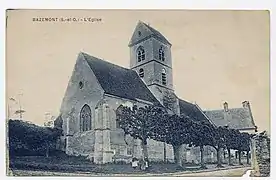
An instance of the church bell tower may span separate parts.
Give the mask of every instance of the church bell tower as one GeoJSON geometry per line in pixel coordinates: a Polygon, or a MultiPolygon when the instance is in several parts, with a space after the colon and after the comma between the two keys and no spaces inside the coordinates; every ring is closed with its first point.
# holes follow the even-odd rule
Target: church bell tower
{"type": "Polygon", "coordinates": [[[164,96],[170,94],[174,94],[172,70],[171,43],[159,32],[153,28],[143,22],[139,21],[136,27],[129,43],[130,53],[130,68],[136,72],[148,87],[156,98],[164,105],[164,96]]]}

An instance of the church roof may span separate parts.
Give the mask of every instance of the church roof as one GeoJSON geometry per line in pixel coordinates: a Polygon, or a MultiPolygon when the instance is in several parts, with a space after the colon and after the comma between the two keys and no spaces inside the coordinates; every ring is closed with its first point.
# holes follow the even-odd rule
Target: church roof
{"type": "Polygon", "coordinates": [[[159,40],[166,44],[171,45],[171,43],[158,31],[147,24],[141,21],[139,21],[135,29],[131,39],[129,43],[129,46],[131,46],[144,40],[151,37],[154,37],[159,40]]]}
{"type": "Polygon", "coordinates": [[[131,100],[135,100],[139,99],[150,102],[155,104],[159,104],[159,102],[153,95],[144,83],[140,78],[136,72],[130,69],[127,69],[97,58],[82,52],[84,58],[94,73],[98,80],[105,93],[116,96],[124,98],[131,100]]]}
{"type": "Polygon", "coordinates": [[[198,121],[204,121],[209,122],[208,118],[205,115],[199,108],[196,104],[193,104],[184,100],[180,99],[179,98],[180,114],[184,114],[192,118],[193,120],[198,121]]]}
{"type": "Polygon", "coordinates": [[[253,120],[251,117],[249,110],[248,110],[244,108],[231,108],[226,112],[223,111],[225,110],[215,110],[205,111],[205,114],[209,117],[212,122],[218,126],[227,126],[230,128],[242,130],[240,129],[246,129],[255,128],[255,125],[253,120]],[[227,113],[228,113],[227,118],[224,118],[224,114],[227,113]]]}

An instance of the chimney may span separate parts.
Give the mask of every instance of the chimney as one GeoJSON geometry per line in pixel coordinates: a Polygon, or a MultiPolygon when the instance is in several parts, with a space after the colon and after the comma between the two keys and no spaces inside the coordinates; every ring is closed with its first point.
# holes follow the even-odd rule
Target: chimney
{"type": "Polygon", "coordinates": [[[226,102],[223,103],[224,111],[227,112],[228,110],[228,103],[226,102]]]}
{"type": "Polygon", "coordinates": [[[250,110],[250,105],[249,101],[243,101],[242,104],[243,108],[245,108],[249,110],[250,110]]]}

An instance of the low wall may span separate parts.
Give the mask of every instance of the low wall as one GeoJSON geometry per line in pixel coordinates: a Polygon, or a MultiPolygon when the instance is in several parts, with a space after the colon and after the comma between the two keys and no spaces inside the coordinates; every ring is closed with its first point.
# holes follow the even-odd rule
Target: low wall
{"type": "Polygon", "coordinates": [[[256,164],[255,170],[256,170],[255,176],[259,176],[266,177],[270,176],[270,138],[264,133],[263,135],[262,133],[260,134],[255,136],[253,140],[255,141],[255,158],[257,163],[256,164]]]}

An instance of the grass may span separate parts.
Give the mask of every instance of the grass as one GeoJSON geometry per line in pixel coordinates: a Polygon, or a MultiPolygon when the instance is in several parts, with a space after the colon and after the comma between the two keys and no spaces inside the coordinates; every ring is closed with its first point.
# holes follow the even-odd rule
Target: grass
{"type": "MultiPolygon", "coordinates": [[[[101,165],[97,165],[83,157],[79,157],[63,155],[57,155],[48,157],[38,156],[28,156],[16,157],[10,158],[9,165],[10,170],[16,170],[37,171],[43,171],[51,173],[79,173],[83,174],[87,173],[100,174],[114,174],[112,175],[121,174],[130,174],[128,175],[135,174],[133,175],[145,174],[145,172],[138,169],[133,169],[130,164],[117,163],[113,163],[101,165]]],[[[156,174],[169,173],[174,173],[189,172],[189,171],[193,172],[201,170],[200,166],[192,165],[184,169],[179,167],[175,164],[169,163],[157,163],[151,162],[149,167],[146,173],[156,174]]]]}
{"type": "MultiPolygon", "coordinates": [[[[121,164],[123,163],[116,164],[112,164],[96,165],[82,157],[52,157],[28,156],[23,157],[15,157],[10,159],[9,165],[10,169],[33,170],[41,170],[57,172],[91,172],[95,173],[126,174],[133,174],[145,173],[142,171],[133,169],[130,164],[121,164]]],[[[150,163],[150,168],[149,166],[148,172],[156,173],[160,173],[173,172],[183,171],[183,169],[179,168],[174,164],[150,163]]]]}

